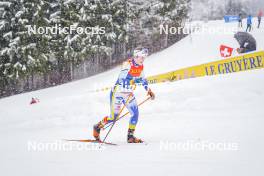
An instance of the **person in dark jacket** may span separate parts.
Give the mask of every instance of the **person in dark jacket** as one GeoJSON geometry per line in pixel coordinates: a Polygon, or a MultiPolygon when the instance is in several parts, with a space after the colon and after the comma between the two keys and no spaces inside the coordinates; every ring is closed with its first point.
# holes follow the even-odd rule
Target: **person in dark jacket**
{"type": "Polygon", "coordinates": [[[250,34],[246,32],[237,32],[234,36],[234,37],[238,42],[240,46],[241,47],[237,49],[238,54],[239,53],[245,53],[253,51],[257,50],[256,49],[256,41],[254,37],[250,34]]]}
{"type": "Polygon", "coordinates": [[[259,28],[261,23],[261,19],[263,15],[263,14],[262,10],[259,10],[258,17],[258,28],[259,28]]]}
{"type": "Polygon", "coordinates": [[[247,20],[247,25],[246,32],[249,31],[250,32],[252,28],[252,16],[250,15],[248,15],[247,20]]]}
{"type": "Polygon", "coordinates": [[[240,12],[238,16],[239,17],[238,20],[239,24],[238,22],[238,27],[242,28],[243,27],[242,20],[242,14],[240,12]]]}

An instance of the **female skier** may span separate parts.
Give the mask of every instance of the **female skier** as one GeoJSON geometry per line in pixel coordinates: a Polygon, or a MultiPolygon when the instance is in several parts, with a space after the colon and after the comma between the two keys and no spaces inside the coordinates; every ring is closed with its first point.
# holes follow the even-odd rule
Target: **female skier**
{"type": "Polygon", "coordinates": [[[127,143],[141,143],[144,141],[135,137],[134,133],[138,119],[139,113],[136,99],[133,93],[133,88],[135,84],[137,85],[139,84],[143,86],[152,100],[156,97],[148,86],[148,83],[146,79],[143,71],[144,67],[143,68],[143,63],[145,59],[148,55],[148,49],[144,48],[136,48],[133,53],[133,58],[129,59],[123,63],[122,69],[115,84],[110,93],[110,115],[104,117],[101,121],[94,125],[93,130],[93,135],[96,140],[100,141],[100,130],[107,124],[117,120],[123,105],[129,110],[131,116],[130,118],[128,131],[127,138],[127,143]]]}

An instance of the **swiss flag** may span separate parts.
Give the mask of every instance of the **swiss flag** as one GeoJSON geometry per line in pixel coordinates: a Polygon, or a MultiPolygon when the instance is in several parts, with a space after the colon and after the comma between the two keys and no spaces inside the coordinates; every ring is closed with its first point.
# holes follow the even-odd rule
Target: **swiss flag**
{"type": "Polygon", "coordinates": [[[233,48],[223,45],[220,46],[220,51],[221,57],[230,57],[232,55],[233,49],[233,48]]]}

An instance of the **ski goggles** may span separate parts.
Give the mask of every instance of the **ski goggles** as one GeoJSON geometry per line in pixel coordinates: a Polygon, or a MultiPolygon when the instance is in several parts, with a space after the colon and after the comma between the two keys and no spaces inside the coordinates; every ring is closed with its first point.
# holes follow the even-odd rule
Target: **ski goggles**
{"type": "Polygon", "coordinates": [[[134,50],[133,56],[136,57],[147,57],[149,53],[148,49],[146,48],[141,48],[143,49],[138,49],[134,50]]]}

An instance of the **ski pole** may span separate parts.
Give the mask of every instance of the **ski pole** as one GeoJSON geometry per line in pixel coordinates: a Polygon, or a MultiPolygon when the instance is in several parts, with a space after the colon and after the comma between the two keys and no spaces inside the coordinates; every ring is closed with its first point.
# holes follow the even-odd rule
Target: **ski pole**
{"type": "MultiPolygon", "coordinates": [[[[111,127],[104,138],[102,142],[103,144],[111,131],[117,120],[115,119],[118,119],[120,115],[125,107],[125,104],[119,112],[116,118],[114,118],[115,120],[113,122],[111,127]]],[[[126,105],[127,103],[133,94],[133,92],[131,92],[128,97],[125,103],[126,105]]],[[[135,90],[136,86],[134,86],[133,90],[135,90]]]]}
{"type": "MultiPolygon", "coordinates": [[[[138,106],[140,106],[152,98],[150,97],[147,98],[138,104],[138,106]]],[[[118,121],[130,113],[128,112],[125,113],[125,114],[119,117],[116,121],[118,121]]],[[[105,127],[102,129],[104,130],[111,126],[113,124],[111,123],[109,124],[105,127]]]]}

